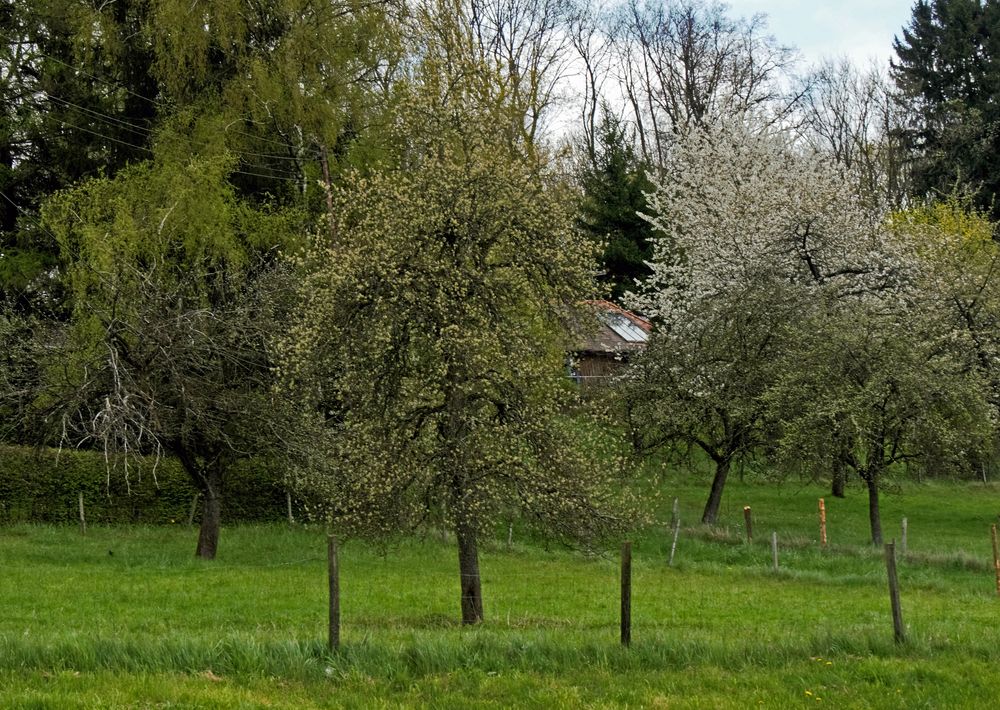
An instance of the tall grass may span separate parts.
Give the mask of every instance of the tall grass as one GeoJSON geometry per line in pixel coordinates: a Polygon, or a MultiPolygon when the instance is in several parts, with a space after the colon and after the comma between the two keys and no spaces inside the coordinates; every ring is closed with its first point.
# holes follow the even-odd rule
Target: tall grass
{"type": "Polygon", "coordinates": [[[827,702],[847,706],[982,706],[984,698],[1000,697],[1000,634],[988,535],[1000,498],[995,486],[939,484],[909,487],[885,500],[886,524],[905,513],[910,521],[909,553],[899,561],[909,642],[893,644],[882,553],[867,544],[863,496],[827,501],[832,543],[825,551],[818,546],[815,506],[820,487],[735,482],[727,493],[720,526],[709,530],[695,524],[705,487],[687,479],[666,487],[660,524],[634,536],[633,647],[617,646],[618,564],[615,553],[584,554],[562,549],[548,551],[519,537],[510,551],[502,541],[486,546],[482,563],[487,622],[473,630],[458,625],[457,561],[452,545],[435,537],[405,540],[384,551],[350,540],[341,549],[343,649],[331,655],[325,647],[326,578],[324,537],[319,529],[250,525],[226,530],[218,561],[206,562],[192,558],[194,532],[182,527],[96,527],[83,538],[72,528],[22,526],[0,529],[0,705],[61,707],[113,705],[320,706],[604,706],[737,707],[827,702]],[[674,568],[667,568],[669,502],[680,497],[683,527],[674,568]],[[746,544],[741,526],[743,504],[753,506],[758,542],[746,544]],[[779,532],[781,569],[771,570],[770,530],[779,532]]]}

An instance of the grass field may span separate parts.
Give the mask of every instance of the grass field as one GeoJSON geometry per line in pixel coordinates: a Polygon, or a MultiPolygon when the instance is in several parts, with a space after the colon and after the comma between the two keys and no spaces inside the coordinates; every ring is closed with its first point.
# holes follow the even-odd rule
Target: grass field
{"type": "Polygon", "coordinates": [[[0,529],[0,706],[7,707],[602,707],[990,707],[1000,698],[1000,599],[995,595],[989,527],[1000,513],[1000,488],[981,484],[911,484],[883,500],[885,533],[892,538],[903,515],[909,519],[909,553],[900,563],[903,611],[910,638],[902,647],[893,643],[883,557],[868,546],[865,497],[857,488],[844,500],[827,500],[831,548],[823,552],[817,543],[816,501],[825,491],[812,485],[732,483],[725,496],[721,525],[711,532],[697,525],[706,482],[689,481],[665,490],[664,508],[678,495],[684,523],[674,568],[665,565],[669,542],[664,525],[638,534],[634,543],[633,646],[618,647],[618,552],[589,555],[518,540],[489,545],[481,552],[487,623],[470,630],[458,625],[457,561],[452,545],[433,535],[381,551],[352,540],[342,546],[343,651],[331,657],[325,652],[325,543],[321,530],[275,526],[225,528],[217,561],[208,563],[192,558],[195,533],[185,527],[92,529],[83,538],[73,528],[23,527],[0,529]],[[753,506],[756,542],[742,542],[742,506],[753,506]],[[781,540],[781,570],[772,571],[769,538],[774,529],[781,540]]]}

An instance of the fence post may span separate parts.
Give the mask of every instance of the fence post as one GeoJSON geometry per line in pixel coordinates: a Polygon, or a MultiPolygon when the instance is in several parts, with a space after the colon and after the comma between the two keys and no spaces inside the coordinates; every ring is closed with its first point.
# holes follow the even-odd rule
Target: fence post
{"type": "Polygon", "coordinates": [[[672,567],[676,550],[679,535],[680,519],[678,515],[674,520],[673,527],[673,538],[668,563],[668,567],[672,567]]]}
{"type": "Polygon", "coordinates": [[[1000,596],[1000,545],[998,545],[998,529],[996,524],[992,524],[991,531],[992,543],[996,581],[997,594],[1000,596]]]}
{"type": "Polygon", "coordinates": [[[745,523],[747,540],[748,544],[752,544],[752,514],[750,506],[744,506],[743,512],[744,512],[745,523]]]}
{"type": "Polygon", "coordinates": [[[78,495],[79,519],[79,528],[81,536],[86,534],[86,523],[84,509],[84,495],[82,491],[78,495]]]}
{"type": "Polygon", "coordinates": [[[287,517],[289,526],[294,525],[294,521],[291,490],[286,490],[287,517]]]}
{"type": "Polygon", "coordinates": [[[672,529],[676,525],[679,520],[679,500],[676,496],[673,501],[671,524],[672,529]]]}
{"type": "Polygon", "coordinates": [[[331,534],[328,538],[328,572],[329,594],[329,651],[334,652],[340,648],[340,597],[339,574],[338,545],[336,536],[331,534]]]}
{"type": "Polygon", "coordinates": [[[825,503],[823,498],[820,498],[818,503],[820,527],[820,538],[821,546],[824,550],[827,546],[827,538],[826,515],[825,503]]]}
{"type": "Polygon", "coordinates": [[[907,553],[908,547],[907,539],[908,535],[908,521],[906,517],[903,517],[902,520],[901,533],[902,531],[901,540],[901,550],[904,555],[907,553]]]}
{"type": "Polygon", "coordinates": [[[630,647],[631,636],[631,542],[627,541],[622,545],[621,566],[621,611],[620,622],[621,644],[626,647],[630,647]]]}
{"type": "Polygon", "coordinates": [[[773,565],[773,569],[776,573],[779,569],[778,546],[777,539],[777,535],[776,531],[772,531],[771,542],[773,565]]]}
{"type": "Polygon", "coordinates": [[[895,555],[895,541],[885,544],[885,550],[892,616],[894,631],[894,639],[897,644],[905,642],[905,629],[902,617],[895,555]]]}
{"type": "Polygon", "coordinates": [[[513,537],[513,523],[509,521],[508,525],[507,548],[508,552],[512,549],[513,537]]]}

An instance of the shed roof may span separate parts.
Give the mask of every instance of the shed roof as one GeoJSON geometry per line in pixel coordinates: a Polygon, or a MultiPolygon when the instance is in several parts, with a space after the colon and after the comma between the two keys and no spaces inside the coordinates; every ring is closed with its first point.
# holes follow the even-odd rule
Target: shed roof
{"type": "Polygon", "coordinates": [[[641,350],[645,347],[653,327],[650,321],[609,301],[603,300],[587,300],[582,304],[596,315],[597,327],[584,327],[584,336],[577,351],[581,352],[617,353],[641,350]]]}

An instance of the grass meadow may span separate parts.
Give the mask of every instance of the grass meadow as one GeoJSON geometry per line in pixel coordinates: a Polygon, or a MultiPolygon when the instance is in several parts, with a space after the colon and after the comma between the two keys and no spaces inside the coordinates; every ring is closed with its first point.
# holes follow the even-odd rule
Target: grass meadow
{"type": "Polygon", "coordinates": [[[459,626],[457,558],[452,544],[435,533],[382,550],[351,540],[341,545],[342,651],[326,653],[326,538],[318,527],[254,526],[224,528],[218,560],[206,563],[193,557],[196,532],[184,526],[91,528],[83,538],[73,527],[0,527],[0,707],[150,707],[644,707],[683,708],[812,707],[990,707],[1000,698],[1000,599],[996,595],[989,528],[1000,515],[1000,487],[987,484],[908,483],[882,500],[886,537],[897,536],[901,517],[909,518],[908,554],[898,562],[908,643],[894,645],[883,555],[869,546],[865,494],[856,486],[844,501],[826,497],[830,546],[818,546],[817,500],[826,490],[808,483],[730,483],[719,526],[709,531],[697,524],[708,482],[688,478],[664,488],[662,523],[633,537],[632,647],[618,646],[618,550],[590,555],[515,537],[508,550],[505,534],[481,550],[486,623],[474,629],[459,626]],[[681,502],[682,529],[674,565],[667,568],[669,503],[675,495],[681,502]],[[755,542],[748,546],[742,531],[743,505],[753,507],[755,542]],[[780,570],[771,569],[770,531],[780,536],[780,570]]]}

